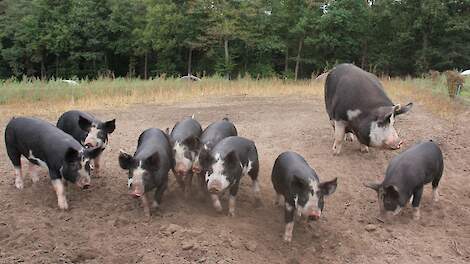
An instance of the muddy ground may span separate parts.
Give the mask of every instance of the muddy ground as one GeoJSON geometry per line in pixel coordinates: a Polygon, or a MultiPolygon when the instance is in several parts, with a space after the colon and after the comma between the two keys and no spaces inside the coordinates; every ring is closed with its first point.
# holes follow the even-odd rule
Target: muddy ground
{"type": "MultiPolygon", "coordinates": [[[[14,173],[6,154],[3,139],[0,148],[0,263],[275,263],[469,263],[470,259],[470,117],[468,109],[454,122],[440,119],[427,112],[424,106],[417,104],[411,113],[399,117],[396,124],[406,142],[401,151],[373,150],[367,154],[360,153],[358,142],[345,144],[342,155],[334,157],[331,150],[333,135],[321,98],[290,97],[286,98],[257,98],[235,97],[200,102],[184,103],[167,106],[148,105],[114,110],[92,111],[102,119],[117,118],[117,127],[104,154],[101,176],[93,180],[93,188],[81,191],[69,184],[67,194],[71,210],[60,212],[46,171],[41,171],[41,180],[33,187],[30,177],[25,177],[25,190],[19,191],[14,188],[14,173]],[[195,191],[193,199],[185,200],[172,175],[161,209],[148,222],[139,202],[126,194],[127,175],[118,165],[119,148],[134,152],[138,135],[148,127],[171,128],[178,119],[194,113],[204,128],[211,122],[227,116],[236,124],[240,135],[254,140],[258,148],[261,163],[260,178],[264,207],[256,208],[249,178],[243,179],[237,202],[237,216],[227,217],[227,198],[223,198],[224,214],[216,214],[209,200],[199,199],[195,191]],[[440,187],[441,199],[436,205],[431,205],[431,186],[426,186],[422,201],[421,220],[413,221],[409,207],[391,223],[382,223],[376,219],[378,210],[375,193],[361,185],[366,181],[381,178],[390,159],[420,139],[432,138],[438,141],[445,155],[445,171],[440,187]],[[271,168],[276,157],[285,150],[297,151],[305,157],[323,181],[337,177],[339,184],[336,193],[326,199],[324,211],[321,220],[308,224],[298,220],[295,225],[292,244],[283,243],[283,209],[273,206],[274,194],[270,179],[271,168]]],[[[4,116],[1,121],[3,125],[9,120],[4,116]]]]}

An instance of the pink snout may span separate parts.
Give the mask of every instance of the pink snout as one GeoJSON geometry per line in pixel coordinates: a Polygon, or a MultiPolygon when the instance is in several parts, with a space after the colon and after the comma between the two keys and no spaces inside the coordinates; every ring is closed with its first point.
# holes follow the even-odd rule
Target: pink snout
{"type": "Polygon", "coordinates": [[[311,220],[317,220],[319,219],[321,215],[321,211],[313,211],[308,215],[308,219],[311,220]]]}
{"type": "Polygon", "coordinates": [[[90,187],[91,183],[91,179],[88,177],[80,177],[77,182],[76,185],[80,188],[84,189],[88,189],[90,187]]]}
{"type": "Polygon", "coordinates": [[[209,182],[207,188],[208,186],[208,189],[209,193],[216,194],[222,191],[222,184],[218,181],[211,181],[213,182],[209,182]]]}
{"type": "Polygon", "coordinates": [[[98,144],[96,139],[94,139],[87,137],[84,142],[84,145],[87,147],[96,147],[97,145],[98,144]]]}
{"type": "Polygon", "coordinates": [[[137,185],[133,185],[129,191],[129,195],[130,195],[136,198],[143,196],[144,192],[144,190],[143,186],[141,187],[140,187],[137,185]]]}
{"type": "Polygon", "coordinates": [[[386,142],[385,145],[389,148],[393,150],[400,149],[400,148],[403,143],[403,141],[399,139],[389,142],[386,142]]]}
{"type": "Polygon", "coordinates": [[[198,174],[202,172],[202,168],[198,166],[193,166],[192,168],[192,172],[196,174],[198,174]]]}

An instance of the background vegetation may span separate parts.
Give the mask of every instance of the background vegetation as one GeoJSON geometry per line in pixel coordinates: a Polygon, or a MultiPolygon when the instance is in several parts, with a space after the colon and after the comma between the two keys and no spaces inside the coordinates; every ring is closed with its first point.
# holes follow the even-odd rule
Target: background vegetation
{"type": "Polygon", "coordinates": [[[152,76],[178,76],[190,73],[200,76],[214,75],[235,78],[239,76],[305,78],[330,68],[339,62],[352,62],[376,74],[402,75],[419,75],[429,70],[466,69],[470,58],[470,0],[206,0],[2,0],[0,4],[0,79],[34,77],[45,79],[63,78],[132,77],[148,78],[152,76]]]}

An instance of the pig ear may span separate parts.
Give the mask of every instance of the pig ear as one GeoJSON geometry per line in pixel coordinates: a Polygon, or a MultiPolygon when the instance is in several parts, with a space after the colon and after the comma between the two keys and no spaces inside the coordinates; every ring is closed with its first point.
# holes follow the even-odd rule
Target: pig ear
{"type": "Polygon", "coordinates": [[[89,131],[91,126],[92,126],[92,122],[87,119],[81,116],[79,116],[79,118],[78,123],[80,128],[85,131],[89,131]]]}
{"type": "Polygon", "coordinates": [[[231,151],[225,156],[224,160],[224,164],[228,164],[226,165],[232,167],[240,166],[240,161],[238,156],[235,151],[231,151]]]}
{"type": "Polygon", "coordinates": [[[97,146],[98,147],[90,148],[86,148],[84,153],[85,157],[92,159],[95,159],[102,151],[101,147],[97,146]]]}
{"type": "Polygon", "coordinates": [[[68,148],[65,155],[65,161],[68,163],[77,162],[75,161],[80,161],[80,155],[78,151],[72,148],[68,148]]]}
{"type": "Polygon", "coordinates": [[[121,168],[125,170],[126,170],[130,169],[133,165],[134,164],[134,160],[132,156],[122,150],[120,150],[119,159],[119,163],[121,168]]]}
{"type": "Polygon", "coordinates": [[[330,195],[335,192],[335,191],[337,187],[337,178],[334,179],[326,182],[320,183],[319,187],[324,196],[330,195]]]}
{"type": "Polygon", "coordinates": [[[183,144],[187,146],[191,150],[195,150],[199,148],[199,145],[200,141],[198,137],[190,137],[183,141],[183,144]]]}
{"type": "Polygon", "coordinates": [[[380,113],[378,118],[379,124],[384,125],[390,123],[391,119],[391,118],[394,114],[395,109],[395,105],[394,107],[387,107],[382,111],[384,112],[380,113]]]}
{"type": "Polygon", "coordinates": [[[411,102],[406,105],[402,107],[400,104],[398,104],[393,107],[395,107],[394,109],[395,115],[399,115],[407,112],[413,107],[413,103],[411,102]]]}
{"type": "Polygon", "coordinates": [[[369,183],[364,183],[364,186],[368,188],[370,188],[378,192],[381,186],[381,183],[371,182],[367,182],[369,183]]]}
{"type": "Polygon", "coordinates": [[[116,127],[115,124],[115,119],[112,120],[108,121],[104,123],[104,129],[105,129],[107,134],[112,134],[116,127]]]}
{"type": "Polygon", "coordinates": [[[148,157],[144,162],[144,165],[150,170],[154,171],[158,170],[158,169],[160,165],[160,158],[158,152],[155,152],[152,156],[148,157]]]}

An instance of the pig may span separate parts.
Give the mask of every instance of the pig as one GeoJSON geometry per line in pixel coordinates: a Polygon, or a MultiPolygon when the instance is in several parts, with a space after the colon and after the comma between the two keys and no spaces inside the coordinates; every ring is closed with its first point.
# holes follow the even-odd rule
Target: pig
{"type": "Polygon", "coordinates": [[[305,216],[310,220],[314,220],[319,219],[324,207],[324,197],[333,194],[337,187],[337,177],[330,181],[321,182],[314,169],[310,167],[306,160],[302,156],[295,152],[287,151],[279,155],[274,164],[272,172],[272,183],[277,195],[276,204],[281,205],[283,200],[285,204],[284,211],[285,224],[284,241],[291,243],[294,224],[295,211],[300,216],[305,216]]]}
{"type": "Polygon", "coordinates": [[[185,194],[185,197],[188,198],[191,192],[192,176],[193,178],[192,166],[199,148],[199,137],[201,136],[202,130],[201,126],[197,120],[193,117],[188,117],[177,123],[176,123],[171,132],[170,137],[173,150],[173,154],[175,161],[173,172],[176,178],[177,183],[182,189],[185,194]]]}
{"type": "Polygon", "coordinates": [[[353,135],[357,138],[361,146],[361,152],[369,152],[369,146],[376,147],[383,147],[393,149],[398,149],[403,143],[394,127],[395,117],[401,114],[408,112],[413,106],[411,102],[404,106],[397,104],[393,104],[386,94],[382,85],[377,77],[351,64],[340,64],[333,69],[328,75],[325,84],[325,106],[331,123],[334,129],[334,134],[333,155],[340,155],[343,140],[347,131],[348,135],[346,139],[352,140],[353,135]]]}
{"type": "Polygon", "coordinates": [[[384,180],[380,183],[366,183],[365,186],[377,191],[378,198],[379,210],[382,216],[391,214],[396,216],[408,202],[411,202],[413,210],[413,218],[418,221],[420,217],[420,212],[419,207],[423,190],[425,184],[432,183],[433,197],[434,202],[438,201],[438,186],[444,169],[443,156],[439,146],[431,140],[426,140],[415,145],[393,158],[386,169],[384,180]]]}
{"type": "Polygon", "coordinates": [[[85,189],[89,187],[91,183],[91,176],[93,169],[91,162],[100,152],[99,147],[91,148],[85,148],[71,136],[50,123],[39,119],[26,117],[14,117],[8,123],[5,130],[5,142],[7,153],[13,165],[15,172],[15,185],[17,189],[23,189],[24,185],[21,164],[21,156],[25,157],[30,163],[30,175],[33,183],[38,182],[38,169],[40,165],[48,170],[50,179],[57,196],[58,203],[58,207],[63,210],[67,210],[69,208],[65,193],[65,189],[64,184],[66,181],[74,183],[79,187],[85,189]]]}
{"type": "Polygon", "coordinates": [[[257,206],[261,205],[259,181],[258,183],[259,163],[257,149],[254,142],[245,138],[237,136],[232,136],[222,139],[210,152],[210,154],[200,158],[200,162],[204,171],[207,189],[212,199],[213,205],[217,212],[222,212],[222,207],[218,196],[222,194],[229,189],[229,216],[235,216],[235,211],[236,195],[237,195],[241,178],[246,175],[250,176],[257,206]]]}
{"type": "Polygon", "coordinates": [[[161,130],[156,128],[149,128],[139,136],[137,148],[133,156],[120,149],[119,162],[121,168],[128,171],[128,190],[130,195],[136,198],[141,198],[142,204],[144,208],[144,212],[149,218],[151,214],[151,207],[158,208],[162,202],[162,198],[168,184],[168,174],[170,170],[174,165],[174,161],[172,155],[172,150],[169,138],[167,134],[161,130]],[[148,197],[149,193],[156,188],[153,201],[148,197]]]}
{"type": "MultiPolygon", "coordinates": [[[[71,110],[62,114],[58,120],[57,125],[58,128],[69,134],[86,147],[99,147],[102,153],[108,143],[108,137],[115,129],[115,119],[103,122],[92,115],[88,113],[76,110],[71,110]]],[[[98,176],[100,168],[100,161],[101,153],[93,160],[94,164],[94,174],[98,176]]]]}
{"type": "Polygon", "coordinates": [[[198,178],[204,187],[205,184],[205,176],[202,171],[202,167],[199,161],[199,156],[207,156],[215,145],[223,139],[230,136],[238,136],[237,130],[234,124],[227,118],[223,118],[222,120],[214,122],[207,127],[202,133],[200,140],[199,149],[196,155],[195,159],[193,163],[192,170],[194,174],[198,175],[198,178]]]}

